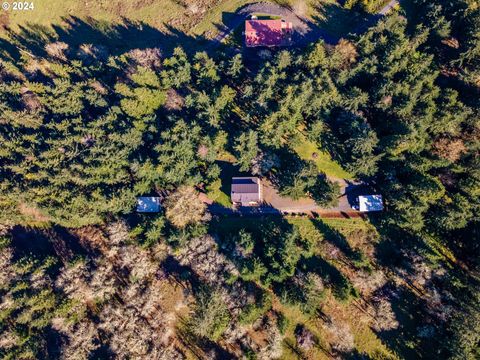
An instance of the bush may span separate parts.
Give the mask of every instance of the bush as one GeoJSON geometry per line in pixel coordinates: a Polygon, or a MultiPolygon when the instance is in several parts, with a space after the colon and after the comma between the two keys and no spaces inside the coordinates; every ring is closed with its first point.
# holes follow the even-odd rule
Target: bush
{"type": "Polygon", "coordinates": [[[182,186],[169,196],[165,202],[166,214],[167,219],[177,228],[185,228],[187,225],[200,223],[204,217],[206,210],[206,204],[199,199],[197,191],[192,187],[182,186]]]}
{"type": "Polygon", "coordinates": [[[194,313],[189,322],[188,327],[192,333],[200,337],[208,339],[212,341],[217,341],[225,330],[230,320],[230,315],[223,297],[223,291],[217,288],[213,290],[205,288],[200,291],[198,296],[194,313]]]}
{"type": "Polygon", "coordinates": [[[251,324],[261,317],[267,312],[271,309],[271,299],[263,292],[259,297],[255,299],[255,303],[245,306],[238,319],[239,323],[244,325],[251,324]]]}
{"type": "Polygon", "coordinates": [[[282,335],[284,335],[290,323],[289,319],[282,313],[278,313],[277,318],[277,325],[279,330],[282,335]]]}

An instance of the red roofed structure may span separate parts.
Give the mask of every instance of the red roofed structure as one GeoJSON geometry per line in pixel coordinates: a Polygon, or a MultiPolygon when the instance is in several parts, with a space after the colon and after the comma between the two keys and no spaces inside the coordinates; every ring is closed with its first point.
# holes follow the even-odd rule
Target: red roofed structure
{"type": "Polygon", "coordinates": [[[245,43],[247,47],[266,46],[270,47],[273,46],[285,46],[290,44],[291,36],[293,30],[292,23],[280,19],[270,20],[256,20],[247,20],[245,24],[245,43]]]}

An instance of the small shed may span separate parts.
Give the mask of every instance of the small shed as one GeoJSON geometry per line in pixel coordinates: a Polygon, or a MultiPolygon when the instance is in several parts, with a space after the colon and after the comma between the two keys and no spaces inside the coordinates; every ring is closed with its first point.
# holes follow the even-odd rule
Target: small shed
{"type": "Polygon", "coordinates": [[[137,207],[136,211],[139,213],[156,213],[160,211],[160,197],[138,197],[137,200],[137,207]]]}
{"type": "Polygon", "coordinates": [[[382,211],[384,207],[383,206],[383,202],[382,195],[363,195],[358,197],[359,209],[360,212],[365,212],[382,211]]]}
{"type": "Polygon", "coordinates": [[[261,184],[259,178],[255,177],[232,177],[231,192],[231,200],[234,205],[248,206],[252,206],[260,204],[262,197],[261,184]]]}

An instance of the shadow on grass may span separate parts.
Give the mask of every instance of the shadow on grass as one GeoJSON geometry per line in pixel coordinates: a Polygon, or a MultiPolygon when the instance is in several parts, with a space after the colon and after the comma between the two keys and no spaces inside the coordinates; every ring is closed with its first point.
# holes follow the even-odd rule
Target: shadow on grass
{"type": "Polygon", "coordinates": [[[324,3],[320,4],[314,5],[314,9],[318,15],[313,16],[316,26],[317,26],[330,34],[336,39],[345,38],[349,36],[359,35],[366,31],[370,27],[376,24],[381,18],[381,16],[369,14],[362,12],[343,8],[339,5],[334,3],[324,3]]]}
{"type": "Polygon", "coordinates": [[[315,272],[331,286],[334,296],[341,301],[347,301],[352,296],[357,296],[356,291],[348,279],[335,267],[317,255],[309,258],[300,260],[299,268],[306,272],[315,272]]]}
{"type": "Polygon", "coordinates": [[[168,256],[162,263],[162,268],[164,272],[170,276],[170,278],[183,287],[184,282],[187,282],[191,289],[195,292],[199,290],[202,285],[202,283],[194,271],[188,266],[181,265],[173,256],[168,256]]]}
{"type": "Polygon", "coordinates": [[[7,30],[6,35],[8,39],[0,39],[0,54],[13,60],[19,60],[23,52],[42,57],[46,56],[45,45],[58,41],[65,42],[72,48],[84,44],[103,45],[107,50],[109,55],[118,55],[133,49],[141,49],[157,47],[161,49],[164,56],[170,56],[175,47],[182,46],[188,54],[210,49],[210,53],[216,52],[214,48],[206,47],[209,41],[200,36],[190,36],[173,27],[166,25],[166,31],[163,32],[143,22],[132,21],[124,18],[121,23],[112,23],[96,20],[92,18],[83,19],[73,16],[62,19],[66,26],[54,25],[50,28],[42,25],[34,24],[28,24],[20,27],[18,31],[7,30]]]}
{"type": "Polygon", "coordinates": [[[176,334],[181,341],[183,345],[189,349],[193,353],[197,359],[226,359],[224,360],[236,359],[236,357],[225,349],[219,345],[217,343],[205,338],[201,338],[194,334],[189,328],[186,320],[182,319],[181,324],[177,329],[176,334]]]}
{"type": "Polygon", "coordinates": [[[371,266],[368,260],[362,252],[358,250],[352,248],[345,237],[337,230],[321,220],[322,219],[313,219],[311,220],[314,225],[324,236],[324,240],[331,243],[341,250],[342,253],[347,257],[350,262],[350,265],[358,269],[370,270],[371,266]]]}

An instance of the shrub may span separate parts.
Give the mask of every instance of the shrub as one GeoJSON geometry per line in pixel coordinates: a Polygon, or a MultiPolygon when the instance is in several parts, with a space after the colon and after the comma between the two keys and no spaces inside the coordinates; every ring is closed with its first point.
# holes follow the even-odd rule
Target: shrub
{"type": "Polygon", "coordinates": [[[189,323],[189,328],[192,333],[200,337],[206,338],[212,341],[217,341],[225,330],[230,320],[230,315],[223,297],[223,290],[218,288],[213,290],[205,288],[200,291],[198,296],[194,313],[189,323]]]}
{"type": "Polygon", "coordinates": [[[271,309],[271,299],[263,292],[255,302],[246,306],[241,313],[238,320],[240,324],[250,324],[254,322],[261,317],[268,311],[271,309]]]}
{"type": "Polygon", "coordinates": [[[279,330],[282,335],[284,335],[290,323],[289,319],[282,313],[278,313],[277,318],[277,325],[279,330]]]}

